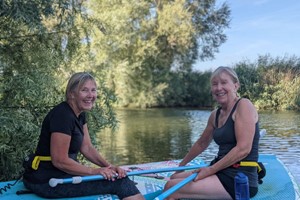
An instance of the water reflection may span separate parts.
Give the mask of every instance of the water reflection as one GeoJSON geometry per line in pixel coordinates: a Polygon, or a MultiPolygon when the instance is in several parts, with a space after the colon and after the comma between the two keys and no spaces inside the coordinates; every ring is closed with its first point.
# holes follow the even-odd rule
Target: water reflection
{"type": "MultiPolygon", "coordinates": [[[[148,109],[146,110],[117,110],[117,117],[120,122],[118,130],[113,133],[109,130],[102,131],[99,135],[99,145],[104,156],[111,162],[119,165],[159,161],[173,159],[179,159],[183,157],[202,132],[206,125],[210,111],[187,109],[148,109]]],[[[260,112],[260,127],[267,130],[267,135],[260,140],[260,152],[275,154],[284,162],[296,178],[297,182],[300,183],[300,171],[299,167],[300,163],[300,113],[294,112],[260,112]]],[[[206,151],[202,155],[203,159],[210,160],[216,155],[217,149],[216,144],[212,143],[206,151]]]]}

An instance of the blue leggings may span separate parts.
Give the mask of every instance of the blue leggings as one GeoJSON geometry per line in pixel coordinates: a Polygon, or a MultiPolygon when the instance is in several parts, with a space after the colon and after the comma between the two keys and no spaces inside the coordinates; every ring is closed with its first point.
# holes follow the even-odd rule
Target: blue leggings
{"type": "Polygon", "coordinates": [[[122,179],[117,179],[114,181],[103,180],[95,181],[83,182],[79,184],[62,184],[55,187],[50,187],[48,183],[38,184],[31,183],[23,179],[23,182],[26,188],[30,190],[39,196],[46,198],[61,198],[74,197],[94,195],[107,194],[115,194],[121,199],[138,194],[140,193],[136,186],[134,182],[127,177],[122,179]]]}

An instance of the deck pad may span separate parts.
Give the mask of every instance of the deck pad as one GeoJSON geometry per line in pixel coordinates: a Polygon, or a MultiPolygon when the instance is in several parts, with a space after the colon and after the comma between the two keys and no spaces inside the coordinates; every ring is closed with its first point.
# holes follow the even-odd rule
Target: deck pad
{"type": "Polygon", "coordinates": [[[259,186],[259,190],[257,194],[254,198],[251,199],[256,200],[280,200],[287,199],[285,200],[292,199],[299,199],[299,197],[296,198],[296,193],[294,187],[294,185],[289,174],[287,170],[281,161],[277,159],[275,155],[260,155],[259,160],[263,162],[263,163],[266,168],[266,175],[263,179],[263,183],[259,186]]]}

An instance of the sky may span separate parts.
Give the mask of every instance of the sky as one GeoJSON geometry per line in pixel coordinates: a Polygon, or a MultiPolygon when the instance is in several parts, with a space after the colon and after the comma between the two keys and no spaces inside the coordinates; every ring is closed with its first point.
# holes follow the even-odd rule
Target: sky
{"type": "Polygon", "coordinates": [[[241,61],[255,62],[259,55],[265,55],[269,54],[272,58],[288,56],[286,57],[295,56],[300,57],[300,0],[220,0],[216,0],[216,6],[219,7],[224,1],[228,4],[231,11],[230,21],[230,27],[223,32],[227,35],[227,41],[219,47],[219,52],[215,54],[215,59],[208,61],[198,61],[195,63],[193,68],[200,71],[213,70],[220,66],[228,66],[230,67],[241,61]]]}

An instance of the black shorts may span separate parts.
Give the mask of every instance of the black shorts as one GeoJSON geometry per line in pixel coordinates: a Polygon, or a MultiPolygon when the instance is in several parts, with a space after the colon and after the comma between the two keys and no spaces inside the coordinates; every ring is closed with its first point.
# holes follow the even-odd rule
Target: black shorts
{"type": "MultiPolygon", "coordinates": [[[[220,172],[219,171],[216,175],[222,184],[225,189],[230,195],[233,198],[231,199],[235,199],[234,179],[228,176],[224,173],[220,172]]],[[[256,195],[258,191],[258,188],[256,187],[249,187],[249,190],[250,198],[256,195]]]]}
{"type": "Polygon", "coordinates": [[[31,183],[23,179],[23,182],[26,188],[38,195],[45,198],[63,198],[74,197],[85,196],[105,194],[112,194],[116,195],[121,199],[138,194],[140,193],[136,186],[134,182],[127,177],[122,179],[117,179],[114,181],[103,180],[95,181],[83,182],[79,184],[62,184],[55,187],[50,187],[48,183],[38,183],[40,184],[31,183]]]}

